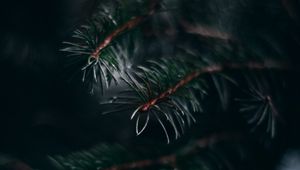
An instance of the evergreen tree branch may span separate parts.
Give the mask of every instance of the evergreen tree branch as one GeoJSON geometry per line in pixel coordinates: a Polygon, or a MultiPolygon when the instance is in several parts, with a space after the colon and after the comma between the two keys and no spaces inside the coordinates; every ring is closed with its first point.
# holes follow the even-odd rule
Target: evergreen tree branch
{"type": "MultiPolygon", "coordinates": [[[[139,135],[145,130],[149,123],[150,116],[154,116],[162,127],[166,136],[168,144],[170,141],[169,133],[162,119],[165,118],[170,124],[174,131],[176,138],[180,137],[180,133],[184,133],[184,128],[186,125],[186,120],[188,125],[196,121],[193,115],[193,113],[197,112],[201,106],[199,98],[194,95],[195,91],[191,91],[193,87],[191,82],[198,82],[200,76],[208,74],[216,74],[231,70],[255,70],[274,69],[285,70],[290,69],[290,65],[273,60],[267,60],[264,62],[244,62],[234,63],[212,64],[208,66],[205,66],[189,73],[176,83],[170,87],[171,82],[164,85],[160,85],[158,84],[169,80],[156,79],[155,74],[147,75],[147,68],[142,68],[145,72],[136,79],[128,75],[129,80],[125,80],[134,91],[136,91],[139,97],[135,98],[118,98],[112,103],[115,104],[121,109],[124,101],[129,110],[134,110],[131,115],[131,119],[136,118],[136,134],[139,135]],[[189,97],[179,96],[177,92],[183,89],[185,89],[184,95],[189,97]],[[149,75],[156,80],[152,83],[149,77],[149,75]],[[158,90],[153,86],[158,85],[158,90]],[[144,82],[142,84],[138,80],[144,82]],[[176,127],[179,126],[181,130],[176,127]]],[[[166,72],[171,68],[166,67],[162,61],[161,64],[165,67],[165,72],[157,70],[157,76],[165,74],[170,75],[166,72]]],[[[196,91],[196,89],[201,89],[201,85],[194,86],[196,91]]],[[[183,69],[183,63],[177,68],[179,69],[183,69]]],[[[272,104],[271,111],[275,108],[272,104]]],[[[154,67],[149,67],[152,69],[157,69],[154,67]]],[[[224,92],[220,91],[218,92],[222,93],[224,92]]],[[[175,71],[174,77],[176,75],[175,71]]]]}
{"type": "Polygon", "coordinates": [[[73,37],[75,42],[65,42],[63,43],[69,46],[61,50],[67,52],[68,52],[71,60],[69,65],[77,69],[79,63],[84,62],[83,66],[80,66],[83,73],[82,77],[82,81],[86,83],[93,94],[95,89],[100,89],[100,91],[103,95],[105,84],[108,88],[113,80],[116,84],[118,83],[117,78],[121,68],[120,67],[121,60],[125,60],[126,56],[119,50],[128,50],[129,44],[122,44],[122,40],[115,42],[116,39],[121,39],[121,34],[123,39],[125,32],[131,32],[129,36],[136,35],[137,31],[133,31],[151,16],[155,14],[160,4],[160,0],[150,0],[149,3],[144,2],[128,1],[130,8],[138,3],[149,5],[146,14],[142,11],[132,13],[127,11],[126,2],[112,1],[100,5],[99,12],[94,15],[88,24],[83,26],[75,31],[73,37]]]}
{"type": "MultiPolygon", "coordinates": [[[[198,149],[201,149],[206,148],[217,143],[230,140],[231,141],[237,141],[242,139],[242,136],[238,133],[227,133],[223,132],[218,134],[213,134],[209,136],[195,141],[195,143],[182,151],[176,154],[166,155],[168,156],[162,156],[158,158],[154,159],[140,160],[135,162],[127,163],[120,165],[116,165],[109,168],[103,169],[106,170],[124,170],[137,169],[155,166],[156,165],[168,165],[174,168],[178,168],[176,166],[178,159],[178,157],[185,157],[191,155],[198,154],[202,151],[198,149]]],[[[100,170],[102,169],[97,169],[100,170]]]]}
{"type": "MultiPolygon", "coordinates": [[[[249,62],[244,64],[238,63],[232,63],[208,66],[195,71],[186,76],[175,85],[159,95],[159,96],[153,99],[152,99],[143,105],[142,105],[138,111],[143,111],[141,112],[149,111],[150,107],[151,107],[155,106],[158,102],[162,101],[166,98],[175,93],[180,88],[191,82],[193,80],[197,78],[201,75],[211,73],[221,72],[227,69],[248,69],[252,70],[269,69],[286,69],[290,68],[288,66],[278,62],[272,61],[267,61],[266,63],[262,64],[263,63],[253,62],[249,62]]],[[[133,114],[134,118],[135,114],[133,114]]]]}
{"type": "Polygon", "coordinates": [[[98,59],[100,56],[101,51],[105,48],[110,45],[112,41],[126,31],[131,31],[129,30],[133,29],[139,25],[147,18],[155,13],[157,7],[158,1],[159,0],[155,0],[150,3],[150,7],[148,12],[145,14],[141,16],[137,16],[127,22],[113,31],[102,41],[91,55],[92,58],[98,59]]]}
{"type": "MultiPolygon", "coordinates": [[[[64,50],[88,60],[87,65],[82,68],[83,72],[83,81],[90,82],[85,79],[91,74],[93,80],[100,83],[101,94],[103,94],[103,81],[107,88],[112,81],[124,80],[135,94],[130,94],[115,96],[115,99],[107,103],[103,102],[101,106],[107,105],[117,108],[101,112],[104,114],[123,111],[126,109],[131,111],[131,119],[136,119],[136,134],[139,135],[146,129],[153,116],[163,129],[169,144],[170,139],[167,128],[164,122],[166,120],[174,131],[176,139],[180,137],[187,125],[189,126],[196,121],[193,113],[202,112],[203,108],[201,101],[206,90],[209,80],[201,79],[202,75],[212,75],[212,86],[215,87],[224,110],[226,109],[229,94],[227,84],[229,79],[235,81],[235,78],[225,75],[226,82],[222,77],[221,82],[216,76],[222,75],[228,70],[250,70],[254,71],[268,69],[276,69],[280,70],[289,69],[288,65],[275,60],[275,56],[268,59],[263,52],[241,43],[232,40],[230,33],[222,32],[212,26],[204,26],[191,23],[182,19],[182,17],[176,18],[178,14],[180,15],[177,10],[167,14],[175,18],[174,30],[179,26],[183,27],[184,33],[195,34],[202,36],[200,40],[185,42],[176,41],[171,47],[174,48],[171,54],[161,56],[157,47],[151,51],[151,54],[147,54],[143,51],[151,50],[147,47],[137,49],[135,45],[121,44],[124,37],[130,41],[141,40],[143,36],[151,40],[153,37],[155,42],[159,41],[152,36],[156,30],[150,30],[149,35],[134,34],[133,30],[139,26],[149,17],[155,13],[159,1],[154,0],[151,4],[146,14],[141,15],[141,10],[135,11],[133,15],[129,12],[130,20],[126,15],[128,14],[127,7],[119,6],[123,15],[115,13],[117,8],[102,15],[97,17],[91,26],[86,27],[86,33],[79,32],[78,30],[76,36],[87,45],[69,43],[74,46],[64,50]],[[149,65],[141,65],[137,62],[136,70],[131,67],[123,66],[124,70],[120,69],[125,62],[131,65],[136,64],[132,59],[137,56],[152,62],[145,63],[149,65]],[[180,51],[180,45],[184,46],[184,55],[180,57],[180,51]],[[119,37],[127,31],[130,33],[123,37],[119,37]],[[115,72],[123,79],[116,79],[115,72]],[[153,55],[156,56],[149,60],[147,58],[153,55]],[[172,59],[166,59],[168,55],[172,56],[172,59]],[[116,14],[116,20],[113,14],[116,14]],[[125,60],[123,64],[121,60],[125,60]]],[[[263,109],[276,113],[276,109],[272,102],[268,102],[267,108],[263,109]]],[[[261,123],[266,116],[266,112],[261,112],[257,115],[261,117],[254,123],[261,123]]],[[[162,15],[157,18],[153,17],[153,21],[163,19],[162,15]]],[[[144,2],[133,1],[136,3],[140,3],[144,6],[144,2]]],[[[275,123],[270,122],[271,126],[275,123]]]]}
{"type": "Polygon", "coordinates": [[[149,149],[145,150],[146,148],[135,147],[135,149],[130,149],[121,145],[111,144],[100,144],[88,150],[85,150],[62,155],[58,155],[49,157],[49,160],[55,169],[64,170],[76,169],[77,170],[109,170],[144,169],[159,169],[163,167],[168,167],[172,169],[177,168],[187,168],[182,166],[182,164],[188,163],[192,157],[202,164],[188,165],[194,168],[205,167],[209,167],[213,169],[220,166],[228,166],[233,162],[223,163],[229,161],[229,157],[233,155],[240,157],[245,151],[240,150],[238,145],[243,143],[245,136],[238,131],[225,131],[223,132],[217,132],[197,139],[193,139],[188,143],[175,148],[174,147],[167,149],[165,145],[155,145],[153,149],[149,149]],[[223,144],[229,144],[231,143],[235,143],[228,153],[222,149],[223,144]],[[225,153],[228,157],[217,157],[225,153]],[[213,162],[214,166],[208,165],[213,162]]]}

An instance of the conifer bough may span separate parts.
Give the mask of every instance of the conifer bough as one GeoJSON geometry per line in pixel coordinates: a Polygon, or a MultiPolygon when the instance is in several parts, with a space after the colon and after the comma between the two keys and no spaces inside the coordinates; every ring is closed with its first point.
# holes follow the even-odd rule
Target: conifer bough
{"type": "MultiPolygon", "coordinates": [[[[142,34],[135,34],[138,27],[143,23],[150,24],[158,18],[166,22],[171,19],[178,24],[174,27],[181,27],[188,30],[182,34],[197,33],[197,29],[190,28],[195,24],[188,24],[181,18],[176,17],[180,11],[164,9],[165,13],[172,17],[165,19],[163,15],[158,15],[157,7],[164,8],[168,2],[160,1],[150,1],[150,5],[146,14],[133,16],[129,16],[129,20],[123,19],[122,15],[127,13],[126,8],[121,5],[122,1],[109,11],[105,5],[100,7],[103,11],[108,11],[103,15],[96,15],[89,26],[83,26],[84,31],[76,30],[74,36],[80,43],[66,43],[72,45],[63,50],[71,53],[71,56],[77,56],[84,59],[88,58],[88,64],[82,68],[83,72],[83,80],[85,84],[90,84],[91,88],[100,88],[102,94],[105,89],[103,86],[104,82],[108,89],[113,79],[116,83],[123,80],[129,86],[132,92],[126,95],[127,89],[123,89],[124,93],[115,97],[113,101],[101,102],[100,106],[111,106],[111,110],[106,111],[102,111],[102,114],[121,112],[125,110],[131,111],[131,119],[136,118],[136,134],[139,135],[147,128],[152,116],[156,119],[163,129],[169,143],[170,139],[167,127],[163,120],[164,119],[170,124],[175,134],[175,138],[178,139],[184,131],[186,125],[190,126],[192,122],[197,122],[193,114],[203,111],[202,100],[198,93],[205,93],[205,86],[213,86],[204,79],[201,79],[201,75],[212,75],[215,86],[220,96],[221,104],[225,105],[226,95],[221,93],[227,93],[222,84],[223,80],[219,81],[214,75],[218,75],[229,70],[249,70],[255,71],[269,69],[285,70],[290,68],[283,60],[277,60],[272,57],[258,56],[252,51],[243,47],[244,56],[233,56],[233,49],[232,44],[237,44],[240,42],[233,42],[231,45],[231,36],[223,34],[219,35],[220,31],[214,30],[205,34],[199,34],[199,36],[212,44],[217,44],[217,46],[212,45],[214,52],[208,54],[196,50],[191,47],[186,47],[183,51],[183,57],[176,54],[172,57],[163,55],[149,59],[142,55],[141,51],[147,50],[145,49],[136,47],[138,39],[148,40],[143,36],[143,30],[138,30],[142,34]],[[145,59],[145,62],[135,64],[135,58],[145,59]],[[125,42],[136,42],[132,44],[128,43],[122,43],[123,40],[129,40],[125,42]],[[135,67],[126,67],[127,62],[135,67]],[[93,78],[87,80],[91,73],[93,78]]],[[[266,108],[260,113],[253,113],[253,116],[248,123],[257,127],[266,119],[273,119],[266,122],[274,122],[279,116],[271,116],[276,109],[273,102],[268,103],[273,105],[266,108]],[[266,113],[271,108],[270,114],[266,113]]],[[[275,136],[275,128],[274,123],[268,123],[267,131],[271,131],[271,137],[275,136]]],[[[180,52],[180,44],[185,42],[178,41],[173,45],[176,53],[180,52]]],[[[269,101],[272,101],[273,96],[267,94],[269,101]]],[[[235,81],[231,75],[226,75],[227,78],[235,81]]],[[[142,2],[144,6],[148,1],[142,2]]],[[[201,48],[201,40],[198,47],[201,48]]],[[[153,36],[159,39],[158,35],[153,36]]],[[[265,99],[257,99],[260,101],[265,99]]],[[[141,3],[133,1],[135,3],[141,3]]]]}

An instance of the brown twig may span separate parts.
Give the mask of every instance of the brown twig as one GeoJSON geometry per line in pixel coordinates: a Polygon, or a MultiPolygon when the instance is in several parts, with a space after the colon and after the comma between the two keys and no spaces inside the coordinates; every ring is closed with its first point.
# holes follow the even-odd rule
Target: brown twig
{"type": "Polygon", "coordinates": [[[198,140],[191,146],[188,147],[190,148],[186,148],[179,154],[172,154],[160,157],[161,158],[155,159],[149,159],[137,161],[135,162],[127,163],[120,165],[116,165],[109,168],[103,169],[106,170],[125,170],[138,168],[142,168],[149,167],[157,165],[176,165],[176,163],[178,156],[187,156],[192,154],[196,154],[194,153],[197,152],[197,148],[206,148],[212,145],[223,141],[232,140],[236,141],[241,139],[242,137],[243,136],[238,133],[221,133],[217,134],[214,134],[204,138],[198,140]]]}
{"type": "Polygon", "coordinates": [[[154,14],[155,13],[156,5],[158,4],[158,0],[155,0],[150,3],[150,7],[149,11],[145,14],[144,15],[135,17],[124,24],[123,25],[112,32],[101,42],[91,55],[91,57],[95,58],[96,59],[100,57],[100,55],[101,51],[105,48],[118,36],[126,31],[133,29],[139,25],[148,17],[154,14]]]}
{"type": "Polygon", "coordinates": [[[232,39],[232,36],[229,34],[225,32],[223,32],[215,28],[203,25],[197,24],[199,25],[194,25],[184,20],[181,20],[180,23],[183,28],[187,33],[194,34],[209,38],[214,38],[226,41],[232,39]]]}

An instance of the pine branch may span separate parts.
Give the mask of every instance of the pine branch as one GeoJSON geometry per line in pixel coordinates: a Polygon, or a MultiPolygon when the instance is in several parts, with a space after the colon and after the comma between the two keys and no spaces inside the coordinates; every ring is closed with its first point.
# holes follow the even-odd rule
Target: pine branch
{"type": "MultiPolygon", "coordinates": [[[[103,84],[105,83],[108,88],[113,80],[117,84],[117,74],[121,71],[119,66],[124,57],[120,51],[116,50],[116,47],[127,48],[128,44],[125,45],[119,42],[115,42],[116,39],[120,39],[124,35],[125,32],[134,32],[135,29],[156,12],[159,2],[156,0],[151,0],[150,2],[148,11],[144,14],[135,16],[131,16],[126,6],[126,5],[115,2],[110,2],[102,4],[99,8],[99,11],[105,11],[97,14],[92,18],[88,25],[83,26],[79,29],[75,31],[73,37],[75,42],[65,42],[63,43],[70,46],[61,50],[67,52],[72,58],[71,64],[77,63],[82,61],[87,63],[82,68],[83,74],[82,81],[88,83],[88,88],[93,91],[95,82],[103,94],[104,89],[103,84]],[[129,16],[124,15],[128,12],[129,16]]],[[[130,2],[131,8],[138,2],[130,2]]],[[[135,33],[131,33],[132,36],[135,33]]]]}
{"type": "MultiPolygon", "coordinates": [[[[289,68],[285,66],[280,63],[276,63],[272,62],[267,64],[256,63],[252,62],[254,63],[238,64],[233,63],[229,64],[219,65],[214,65],[210,66],[197,70],[186,76],[174,86],[170,88],[166,91],[162,93],[157,97],[153,99],[152,99],[143,105],[142,105],[138,111],[143,111],[141,112],[149,111],[149,109],[157,104],[158,102],[163,100],[176,92],[180,88],[191,82],[193,80],[197,78],[201,75],[210,73],[221,72],[227,69],[254,69],[252,70],[261,69],[285,69],[289,68]]],[[[133,116],[135,115],[134,113],[133,116]]]]}
{"type": "Polygon", "coordinates": [[[170,124],[175,134],[175,139],[179,138],[184,131],[186,124],[190,126],[192,122],[196,121],[193,114],[201,111],[201,99],[193,93],[197,91],[206,91],[203,89],[205,81],[199,81],[201,76],[209,74],[215,74],[224,72],[230,70],[254,70],[277,69],[282,70],[289,69],[288,65],[281,62],[271,60],[267,60],[263,63],[259,62],[233,63],[215,64],[203,67],[194,71],[189,72],[190,69],[186,69],[182,62],[178,62],[162,59],[161,62],[157,62],[151,61],[152,65],[148,63],[148,68],[140,66],[138,67],[140,71],[135,71],[135,77],[134,77],[127,73],[128,78],[124,79],[134,91],[138,95],[135,97],[131,94],[125,94],[118,97],[111,103],[102,103],[102,105],[113,105],[120,109],[109,111],[104,113],[120,112],[124,110],[132,110],[131,119],[136,118],[136,134],[139,135],[146,129],[150,121],[150,117],[154,117],[161,126],[165,134],[168,144],[170,141],[170,136],[167,127],[164,122],[163,118],[170,124]],[[186,76],[178,76],[186,72],[186,76]],[[177,82],[178,77],[183,77],[177,82]],[[171,82],[175,82],[173,86],[171,82]],[[175,79],[170,80],[175,77],[175,79]]]}
{"type": "Polygon", "coordinates": [[[141,16],[137,16],[123,24],[122,26],[115,28],[117,29],[113,31],[102,41],[91,55],[91,57],[96,59],[100,58],[101,51],[105,48],[109,46],[113,40],[117,38],[119,36],[126,31],[130,31],[130,30],[135,28],[139,25],[146,19],[150,16],[154,14],[158,3],[155,1],[156,2],[152,2],[147,13],[141,16]]]}
{"type": "MultiPolygon", "coordinates": [[[[129,150],[120,145],[107,144],[103,144],[85,151],[78,152],[66,155],[48,157],[49,159],[54,166],[61,170],[67,170],[71,169],[78,170],[112,170],[141,169],[154,168],[159,169],[163,167],[181,168],[181,164],[185,162],[189,162],[191,157],[201,162],[203,167],[208,166],[204,164],[212,161],[221,167],[226,158],[225,156],[222,161],[212,157],[208,159],[210,154],[219,154],[223,152],[223,150],[218,148],[218,144],[233,142],[240,142],[243,140],[243,136],[237,132],[223,132],[209,135],[198,140],[194,140],[188,145],[177,148],[173,148],[172,152],[168,154],[164,154],[163,150],[166,150],[165,146],[160,146],[158,145],[154,148],[142,153],[138,150],[129,150]],[[160,150],[161,155],[151,156],[154,150],[160,150]]],[[[230,153],[226,153],[228,156],[234,154],[232,149],[230,153]]],[[[237,145],[235,145],[235,149],[238,150],[237,145]]]]}
{"type": "MultiPolygon", "coordinates": [[[[101,109],[103,114],[113,113],[125,111],[131,111],[131,119],[136,119],[136,134],[139,135],[145,131],[153,118],[157,121],[163,130],[169,144],[170,138],[168,127],[171,127],[176,140],[184,133],[186,127],[196,122],[195,113],[203,112],[203,98],[207,96],[207,89],[213,88],[217,91],[223,110],[227,109],[229,93],[227,87],[228,81],[238,84],[236,79],[230,75],[222,74],[228,71],[277,69],[282,70],[289,69],[288,65],[277,60],[273,57],[268,57],[261,54],[259,50],[255,49],[248,49],[248,46],[240,42],[234,41],[230,34],[218,30],[211,27],[193,23],[186,21],[180,16],[175,19],[175,27],[180,26],[184,28],[184,36],[187,34],[200,35],[201,40],[192,41],[192,45],[185,42],[178,41],[173,45],[174,49],[170,58],[165,55],[153,57],[145,63],[141,64],[135,62],[133,58],[143,50],[148,50],[148,46],[144,49],[138,49],[137,41],[141,40],[144,35],[138,34],[142,32],[134,30],[153,16],[157,11],[158,6],[163,4],[159,1],[150,1],[150,5],[145,12],[139,9],[134,10],[134,12],[130,11],[132,4],[138,4],[144,7],[147,3],[143,2],[132,1],[126,5],[122,4],[111,5],[114,7],[109,8],[109,3],[101,5],[99,15],[95,15],[91,25],[83,27],[84,32],[80,30],[76,31],[74,37],[79,39],[81,43],[67,43],[72,46],[65,49],[73,55],[78,56],[83,60],[88,60],[87,65],[82,68],[83,72],[83,81],[90,85],[92,89],[99,88],[101,91],[101,97],[104,92],[103,83],[108,88],[113,80],[116,84],[124,80],[131,90],[125,90],[113,99],[108,102],[102,102],[101,107],[110,107],[109,110],[101,109]],[[211,75],[213,84],[209,84],[208,80],[202,77],[206,75],[211,75]],[[135,65],[135,67],[126,67],[127,62],[130,66],[135,65]],[[218,76],[222,76],[220,80],[218,76]]],[[[269,99],[268,106],[275,115],[276,110],[273,102],[269,99]]],[[[140,60],[147,59],[148,55],[158,55],[154,52],[150,54],[139,55],[140,60]]],[[[181,12],[176,10],[167,14],[175,16],[181,12]]],[[[262,111],[261,119],[265,119],[266,113],[262,111]]],[[[261,121],[254,121],[260,125],[261,121]]],[[[270,123],[272,128],[275,123],[270,123]]],[[[275,136],[273,131],[271,136],[275,136]]]]}
{"type": "Polygon", "coordinates": [[[241,139],[241,135],[232,133],[233,134],[227,133],[222,133],[220,134],[213,134],[205,138],[200,139],[195,141],[193,145],[179,153],[180,154],[173,154],[165,156],[160,157],[156,159],[150,159],[137,161],[135,162],[118,165],[105,169],[103,170],[122,170],[139,169],[148,167],[152,167],[155,165],[168,165],[176,169],[177,167],[178,158],[181,157],[186,157],[190,155],[199,154],[198,152],[201,152],[200,148],[206,148],[217,143],[229,140],[232,141],[241,139]]]}

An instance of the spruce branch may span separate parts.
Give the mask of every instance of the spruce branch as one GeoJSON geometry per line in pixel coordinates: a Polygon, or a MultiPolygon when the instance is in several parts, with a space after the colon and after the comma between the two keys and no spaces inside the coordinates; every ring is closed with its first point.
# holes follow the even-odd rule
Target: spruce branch
{"type": "MultiPolygon", "coordinates": [[[[199,95],[195,95],[195,93],[199,92],[203,94],[207,93],[205,89],[208,86],[205,80],[200,78],[201,76],[211,74],[218,74],[226,71],[227,70],[253,70],[276,69],[284,70],[285,69],[289,69],[289,65],[272,60],[267,60],[264,62],[246,62],[214,64],[193,70],[194,67],[179,60],[174,60],[162,59],[158,61],[148,61],[147,66],[138,66],[138,69],[131,74],[127,72],[127,78],[123,78],[137,95],[136,96],[126,91],[118,97],[111,103],[101,103],[104,105],[113,105],[120,109],[104,112],[105,114],[127,110],[132,110],[131,119],[136,119],[136,134],[139,135],[146,129],[150,121],[150,117],[154,117],[161,126],[165,134],[168,144],[170,141],[170,135],[164,120],[170,124],[175,134],[175,139],[178,139],[184,132],[185,127],[190,125],[196,121],[193,114],[202,111],[201,96],[199,99],[199,95]]],[[[221,92],[218,86],[218,82],[215,87],[221,92]]],[[[226,102],[224,98],[220,101],[226,102]]]]}
{"type": "Polygon", "coordinates": [[[154,14],[156,10],[158,2],[156,0],[150,3],[149,11],[146,14],[139,16],[134,17],[128,21],[123,24],[122,26],[118,27],[113,31],[106,37],[104,39],[98,46],[91,55],[91,57],[96,59],[100,58],[101,54],[101,51],[110,45],[112,41],[126,31],[131,31],[129,30],[133,29],[139,25],[147,18],[154,14]]]}
{"type": "Polygon", "coordinates": [[[186,157],[190,155],[194,155],[199,154],[200,151],[201,153],[201,149],[210,147],[212,145],[222,142],[230,140],[231,141],[238,141],[242,139],[241,135],[237,133],[221,133],[217,134],[213,134],[207,137],[196,140],[195,141],[192,145],[188,147],[183,149],[177,153],[159,157],[160,158],[153,159],[141,160],[134,162],[113,166],[109,168],[103,169],[106,170],[125,170],[136,169],[140,169],[148,167],[152,167],[156,165],[168,165],[176,169],[178,168],[177,166],[178,158],[182,157],[186,157]]]}
{"type": "MultiPolygon", "coordinates": [[[[228,71],[277,69],[281,70],[288,69],[289,66],[276,60],[275,57],[268,58],[258,50],[248,49],[245,48],[252,48],[240,42],[235,42],[229,33],[222,32],[212,27],[191,23],[180,17],[175,19],[175,27],[179,26],[183,27],[184,31],[183,35],[192,34],[192,36],[199,35],[200,40],[185,42],[176,41],[174,45],[171,45],[174,50],[171,54],[166,54],[174,57],[166,57],[166,55],[156,56],[150,59],[146,58],[151,55],[159,55],[155,48],[150,55],[141,52],[144,50],[148,52],[150,48],[138,49],[136,42],[142,39],[141,37],[153,38],[152,34],[155,30],[146,36],[136,29],[149,18],[153,16],[157,11],[158,6],[163,4],[159,1],[150,1],[150,5],[147,3],[133,0],[133,2],[147,8],[146,12],[139,9],[129,11],[132,6],[131,1],[126,6],[119,1],[110,8],[108,4],[112,4],[115,2],[108,2],[100,6],[99,14],[95,15],[91,22],[88,26],[83,26],[81,30],[76,30],[74,36],[80,43],[66,43],[71,46],[63,50],[70,52],[72,56],[76,56],[86,63],[82,68],[83,74],[83,81],[90,85],[93,89],[98,87],[103,95],[104,90],[103,83],[108,88],[112,82],[118,83],[120,81],[127,83],[130,89],[125,90],[113,99],[108,102],[101,102],[101,107],[109,106],[109,110],[102,109],[102,114],[121,112],[126,110],[131,112],[130,120],[135,119],[136,133],[138,135],[142,134],[147,128],[152,120],[156,120],[163,130],[169,144],[171,138],[169,134],[173,132],[176,140],[185,132],[185,128],[196,122],[195,113],[203,112],[203,99],[207,94],[207,88],[213,88],[218,94],[223,110],[227,110],[229,93],[226,84],[228,80],[237,84],[235,78],[224,73],[228,71]],[[147,62],[141,64],[132,60],[137,56],[142,59],[147,59],[147,62]],[[205,77],[205,75],[212,75],[212,85],[205,77]],[[123,63],[128,63],[136,66],[129,68],[123,63]],[[177,55],[181,49],[184,54],[183,56],[177,55]],[[167,128],[171,127],[171,132],[167,128]],[[219,79],[220,74],[223,78],[219,79]]],[[[268,100],[268,106],[275,115],[276,109],[272,100],[268,100]]],[[[178,11],[175,10],[167,14],[176,16],[178,11]]],[[[266,113],[262,112],[261,119],[265,117],[266,113]]],[[[272,128],[275,123],[270,122],[272,128]]],[[[261,123],[261,121],[256,121],[256,123],[261,123]]]]}
{"type": "MultiPolygon", "coordinates": [[[[171,153],[167,152],[160,152],[160,154],[151,156],[153,150],[149,150],[150,153],[145,153],[145,151],[140,152],[140,149],[133,150],[121,145],[111,144],[101,144],[88,150],[81,151],[69,154],[63,155],[49,156],[49,160],[53,166],[60,170],[67,170],[71,169],[82,170],[122,170],[155,168],[158,169],[166,167],[181,169],[181,164],[191,161],[190,158],[196,159],[202,163],[201,167],[207,167],[212,160],[216,164],[222,166],[223,163],[227,157],[221,157],[222,161],[214,157],[210,157],[209,155],[214,154],[218,155],[223,153],[222,149],[218,148],[218,144],[224,143],[235,142],[240,143],[243,139],[245,137],[238,132],[221,132],[219,133],[215,133],[198,139],[192,140],[189,145],[182,146],[172,151],[171,153]]],[[[154,150],[166,150],[165,146],[157,145],[154,150]]],[[[224,153],[224,154],[233,155],[233,151],[231,149],[230,153],[224,153]]],[[[235,145],[235,150],[238,150],[238,145],[235,145]]],[[[199,168],[197,164],[195,168],[199,168]]]]}
{"type": "MultiPolygon", "coordinates": [[[[136,32],[135,29],[148,18],[152,16],[156,11],[160,1],[154,0],[150,1],[148,12],[142,14],[138,13],[136,16],[132,16],[125,5],[120,2],[110,2],[101,5],[98,10],[100,11],[89,21],[89,24],[83,26],[75,31],[73,37],[75,42],[65,42],[63,43],[69,46],[61,50],[67,52],[68,52],[70,57],[72,57],[72,61],[70,61],[70,65],[80,62],[85,62],[81,69],[83,72],[82,81],[87,83],[90,89],[94,91],[95,85],[94,87],[95,82],[99,88],[100,85],[100,89],[103,94],[104,89],[103,84],[105,84],[108,88],[113,80],[117,85],[117,77],[121,70],[119,65],[123,59],[122,53],[116,49],[118,47],[127,48],[129,44],[122,44],[121,40],[116,41],[114,40],[124,38],[124,34],[127,32],[136,32]]],[[[131,38],[138,35],[131,34],[131,38]]],[[[134,7],[134,4],[130,5],[134,7]]]]}

